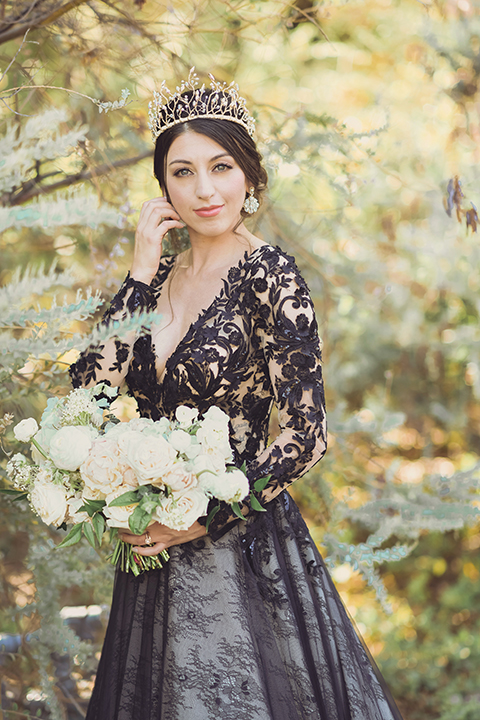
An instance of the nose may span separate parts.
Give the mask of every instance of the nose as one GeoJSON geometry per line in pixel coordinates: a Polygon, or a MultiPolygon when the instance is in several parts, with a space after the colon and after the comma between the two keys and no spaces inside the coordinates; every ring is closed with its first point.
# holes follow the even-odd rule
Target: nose
{"type": "Polygon", "coordinates": [[[215,187],[209,173],[204,171],[202,171],[197,173],[196,193],[197,197],[203,200],[210,199],[215,193],[215,187]]]}

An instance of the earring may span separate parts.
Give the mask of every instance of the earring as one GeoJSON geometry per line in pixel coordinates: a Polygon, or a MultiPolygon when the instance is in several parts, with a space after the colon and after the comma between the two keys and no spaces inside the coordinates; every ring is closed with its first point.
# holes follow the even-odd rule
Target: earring
{"type": "Polygon", "coordinates": [[[255,198],[254,194],[255,188],[252,186],[249,191],[249,196],[245,200],[243,205],[243,209],[249,214],[254,214],[258,210],[259,206],[259,201],[255,198]]]}

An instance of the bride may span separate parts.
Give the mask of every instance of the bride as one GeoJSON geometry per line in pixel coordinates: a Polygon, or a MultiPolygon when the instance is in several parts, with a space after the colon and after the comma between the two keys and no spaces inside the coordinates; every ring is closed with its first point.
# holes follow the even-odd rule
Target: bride
{"type": "Polygon", "coordinates": [[[161,312],[161,322],[147,334],[115,339],[85,351],[70,369],[74,386],[86,386],[105,380],[116,386],[125,381],[142,417],[173,417],[179,404],[197,408],[202,413],[215,404],[229,415],[231,442],[237,466],[245,463],[250,484],[269,476],[267,487],[255,494],[264,511],[244,500],[241,521],[224,502],[206,531],[204,517],[185,531],[175,531],[155,522],[142,537],[125,532],[121,535],[139,554],[153,555],[168,547],[171,559],[164,568],[138,576],[117,572],[110,618],[87,720],[401,720],[384,682],[354,630],[304,522],[286,488],[323,456],[327,446],[320,350],[314,312],[308,289],[292,258],[247,231],[243,220],[258,209],[267,178],[253,138],[254,123],[236,87],[211,80],[211,89],[204,89],[193,72],[174,94],[163,85],[150,107],[150,124],[155,142],[154,171],[163,195],[145,202],[140,213],[131,270],[103,319],[107,323],[139,308],[161,312]],[[162,256],[162,243],[169,230],[187,227],[191,248],[176,255],[162,256]],[[269,418],[273,402],[277,407],[282,432],[267,446],[269,418]]]}

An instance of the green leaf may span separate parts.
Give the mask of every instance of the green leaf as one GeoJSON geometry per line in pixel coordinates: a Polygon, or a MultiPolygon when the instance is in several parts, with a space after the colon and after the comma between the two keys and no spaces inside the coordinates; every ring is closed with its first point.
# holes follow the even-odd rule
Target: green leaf
{"type": "Polygon", "coordinates": [[[246,461],[244,461],[240,469],[241,469],[242,472],[246,475],[247,466],[246,465],[246,461]]]}
{"type": "Polygon", "coordinates": [[[206,530],[208,534],[209,527],[211,522],[217,513],[220,509],[220,505],[218,504],[214,506],[208,515],[206,523],[206,530]]]}
{"type": "Polygon", "coordinates": [[[96,537],[92,525],[87,521],[83,523],[83,533],[85,536],[90,545],[95,549],[96,547],[96,537]]]}
{"type": "Polygon", "coordinates": [[[257,479],[254,483],[254,489],[258,492],[260,492],[264,490],[270,480],[272,476],[271,474],[263,478],[257,479]]]}
{"type": "Polygon", "coordinates": [[[103,534],[105,530],[106,524],[104,516],[98,511],[92,518],[92,523],[95,534],[100,546],[102,540],[103,534]]]}
{"type": "Polygon", "coordinates": [[[124,493],[117,498],[116,498],[107,505],[110,507],[121,507],[135,503],[138,503],[139,499],[138,491],[128,491],[124,493]]]}
{"type": "Polygon", "coordinates": [[[146,512],[141,506],[137,506],[134,511],[131,515],[129,519],[129,526],[133,534],[138,535],[142,535],[146,530],[152,518],[152,513],[146,512]]]}
{"type": "Polygon", "coordinates": [[[24,491],[7,488],[0,488],[0,493],[11,496],[15,496],[19,494],[27,494],[24,491]]]}
{"type": "Polygon", "coordinates": [[[239,503],[235,502],[231,504],[231,507],[233,511],[236,516],[243,520],[245,520],[245,516],[242,514],[239,503]]]}
{"type": "Polygon", "coordinates": [[[250,501],[252,509],[259,512],[266,512],[266,510],[260,503],[256,497],[253,493],[250,493],[250,501]]]}
{"type": "Polygon", "coordinates": [[[68,547],[73,545],[80,541],[82,534],[82,530],[84,523],[79,523],[73,527],[67,536],[56,546],[57,548],[68,547]]]}

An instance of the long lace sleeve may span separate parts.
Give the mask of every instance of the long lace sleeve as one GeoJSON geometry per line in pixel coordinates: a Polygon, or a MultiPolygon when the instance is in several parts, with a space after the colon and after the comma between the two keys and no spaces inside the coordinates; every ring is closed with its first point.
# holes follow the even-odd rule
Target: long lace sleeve
{"type": "MultiPolygon", "coordinates": [[[[281,433],[247,468],[247,475],[254,494],[263,506],[270,501],[313,466],[326,452],[326,418],[321,363],[321,353],[313,304],[306,285],[294,263],[286,256],[280,256],[278,264],[263,275],[258,275],[252,282],[256,308],[256,322],[255,331],[269,369],[269,375],[278,412],[281,433]],[[256,481],[270,475],[270,479],[264,490],[256,491],[254,487],[256,481]]],[[[229,507],[223,505],[212,521],[208,531],[214,540],[221,536],[235,518],[229,507]]],[[[253,512],[248,498],[242,509],[244,516],[253,512]]]]}
{"type": "MultiPolygon", "coordinates": [[[[89,346],[69,369],[73,387],[88,387],[102,381],[107,381],[113,386],[120,386],[127,372],[136,336],[133,332],[122,339],[114,337],[103,344],[89,346]]],[[[102,318],[101,324],[109,325],[112,321],[122,318],[138,310],[146,311],[156,309],[158,293],[153,285],[148,285],[133,279],[128,275],[102,318]]]]}

